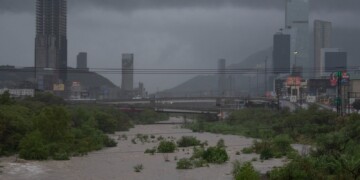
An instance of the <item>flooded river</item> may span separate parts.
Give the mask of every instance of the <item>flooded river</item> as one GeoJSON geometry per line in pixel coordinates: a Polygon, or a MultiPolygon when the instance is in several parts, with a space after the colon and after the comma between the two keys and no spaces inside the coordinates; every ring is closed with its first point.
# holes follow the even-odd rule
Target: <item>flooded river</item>
{"type": "MultiPolygon", "coordinates": [[[[236,155],[236,151],[241,151],[242,148],[252,145],[253,139],[230,135],[221,135],[209,133],[193,133],[191,130],[183,129],[178,125],[165,124],[163,125],[139,125],[127,132],[119,132],[111,136],[118,141],[117,147],[100,150],[81,157],[73,157],[68,161],[16,161],[16,157],[0,158],[0,166],[2,166],[0,176],[0,180],[20,180],[24,179],[35,180],[108,180],[112,179],[123,180],[142,180],[146,179],[151,180],[216,180],[231,179],[232,162],[236,160],[240,160],[240,162],[251,161],[255,156],[258,160],[253,162],[254,167],[259,171],[264,173],[275,166],[280,166],[284,164],[284,159],[273,159],[261,162],[258,155],[254,154],[244,154],[236,155]],[[229,161],[222,165],[214,165],[210,164],[210,167],[205,167],[188,170],[176,170],[176,164],[177,160],[192,155],[192,148],[180,148],[176,153],[150,155],[143,152],[148,148],[152,148],[158,144],[158,141],[146,143],[137,142],[135,145],[132,140],[138,133],[150,135],[157,137],[161,136],[167,139],[178,139],[182,136],[194,136],[203,141],[207,141],[210,146],[215,145],[220,138],[225,140],[226,149],[230,157],[229,161]],[[140,173],[134,172],[134,165],[142,164],[144,168],[140,173]],[[127,136],[127,140],[121,138],[124,134],[127,136]]],[[[183,119],[172,118],[171,121],[180,121],[183,119]]]]}

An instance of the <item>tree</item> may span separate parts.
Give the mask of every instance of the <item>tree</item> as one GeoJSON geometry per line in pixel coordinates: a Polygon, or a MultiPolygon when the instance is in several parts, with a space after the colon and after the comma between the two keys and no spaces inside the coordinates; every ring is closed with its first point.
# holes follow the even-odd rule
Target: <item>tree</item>
{"type": "Polygon", "coordinates": [[[356,100],[352,105],[354,109],[356,109],[358,112],[360,109],[360,100],[356,100]]]}
{"type": "Polygon", "coordinates": [[[14,103],[13,99],[12,99],[10,94],[9,91],[5,91],[1,96],[0,94],[0,105],[10,105],[14,103]]]}

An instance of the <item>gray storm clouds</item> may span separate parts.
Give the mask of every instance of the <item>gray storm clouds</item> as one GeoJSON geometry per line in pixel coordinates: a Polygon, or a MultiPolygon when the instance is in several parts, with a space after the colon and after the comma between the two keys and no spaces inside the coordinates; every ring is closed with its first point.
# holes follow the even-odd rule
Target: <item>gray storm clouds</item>
{"type": "MultiPolygon", "coordinates": [[[[272,36],[284,23],[284,0],[279,0],[68,0],[68,45],[69,49],[68,58],[70,66],[74,66],[76,54],[81,51],[88,51],[88,63],[91,68],[120,68],[121,53],[135,52],[135,68],[216,68],[216,62],[218,58],[226,58],[229,63],[239,62],[251,54],[271,46],[272,42],[272,36]]],[[[7,64],[19,66],[32,66],[34,62],[35,14],[35,0],[0,0],[0,60],[0,64],[7,64]]],[[[355,23],[359,14],[360,0],[312,0],[312,10],[317,12],[316,18],[333,21],[335,26],[358,27],[355,23]]],[[[195,75],[145,75],[135,74],[135,80],[145,82],[145,86],[152,92],[172,87],[195,75]]],[[[106,75],[116,84],[120,86],[121,78],[119,74],[106,75]]]]}
{"type": "MultiPolygon", "coordinates": [[[[69,0],[70,10],[90,6],[94,6],[100,8],[107,8],[115,10],[128,11],[143,9],[179,8],[197,7],[204,8],[216,8],[226,6],[238,7],[253,8],[257,9],[266,8],[266,9],[270,8],[283,9],[285,0],[69,0]]],[[[310,0],[311,6],[313,10],[321,10],[334,12],[341,11],[351,11],[355,13],[359,11],[360,4],[360,0],[310,0]]],[[[0,11],[10,11],[17,12],[22,11],[33,12],[35,0],[0,0],[0,11]]]]}

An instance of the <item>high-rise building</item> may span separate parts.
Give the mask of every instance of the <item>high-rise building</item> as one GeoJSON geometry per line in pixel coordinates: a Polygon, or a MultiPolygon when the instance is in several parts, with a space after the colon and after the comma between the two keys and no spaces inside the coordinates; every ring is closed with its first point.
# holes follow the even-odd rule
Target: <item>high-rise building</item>
{"type": "Polygon", "coordinates": [[[133,91],[134,73],[134,54],[122,54],[122,80],[121,89],[125,92],[133,91]]]}
{"type": "Polygon", "coordinates": [[[80,52],[77,56],[77,69],[82,70],[88,70],[87,63],[87,53],[85,52],[80,52]]]}
{"type": "Polygon", "coordinates": [[[218,95],[221,96],[225,96],[226,86],[227,82],[226,84],[226,60],[224,59],[219,59],[218,62],[218,95]]]}
{"type": "Polygon", "coordinates": [[[319,20],[315,20],[314,23],[314,63],[315,77],[318,78],[321,76],[320,71],[321,53],[321,49],[324,48],[330,48],[332,43],[332,26],[331,22],[323,21],[319,20]]]}
{"type": "Polygon", "coordinates": [[[310,36],[309,35],[309,0],[286,0],[286,8],[285,23],[286,31],[290,32],[291,38],[291,65],[294,67],[301,67],[303,70],[303,77],[310,77],[312,73],[313,64],[309,57],[310,36]]]}
{"type": "Polygon", "coordinates": [[[67,0],[36,0],[36,27],[35,50],[35,76],[37,88],[44,90],[52,90],[53,84],[65,83],[67,78],[67,21],[67,0]]]}
{"type": "Polygon", "coordinates": [[[343,71],[347,70],[347,53],[344,51],[338,48],[322,48],[321,50],[321,54],[320,71],[322,77],[327,76],[332,73],[335,72],[339,71],[343,71]]]}
{"type": "Polygon", "coordinates": [[[291,66],[290,63],[290,36],[289,34],[277,33],[274,35],[273,42],[273,68],[273,74],[277,74],[290,73],[291,66]]]}

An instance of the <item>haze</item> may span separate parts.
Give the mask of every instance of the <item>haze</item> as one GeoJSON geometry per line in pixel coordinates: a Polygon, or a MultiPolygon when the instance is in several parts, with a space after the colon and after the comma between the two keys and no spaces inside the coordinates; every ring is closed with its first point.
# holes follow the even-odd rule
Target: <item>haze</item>
{"type": "MultiPolygon", "coordinates": [[[[272,37],[274,33],[284,26],[284,6],[280,0],[226,0],[222,1],[212,0],[107,0],[102,1],[94,0],[77,0],[68,2],[68,65],[75,68],[77,52],[88,51],[88,64],[90,68],[121,68],[121,53],[135,53],[135,69],[198,68],[215,68],[218,58],[227,58],[228,64],[240,62],[248,56],[259,51],[272,46],[272,37]]],[[[0,0],[0,63],[24,67],[34,65],[35,9],[33,0],[0,0]]],[[[312,9],[311,20],[318,19],[332,21],[334,27],[350,28],[354,30],[360,30],[360,25],[357,21],[359,16],[360,2],[355,0],[314,0],[311,5],[312,9]]],[[[171,88],[195,75],[147,75],[135,74],[135,83],[141,81],[145,83],[145,87],[151,92],[171,88]]],[[[104,74],[119,87],[121,82],[121,74],[104,74]]]]}

